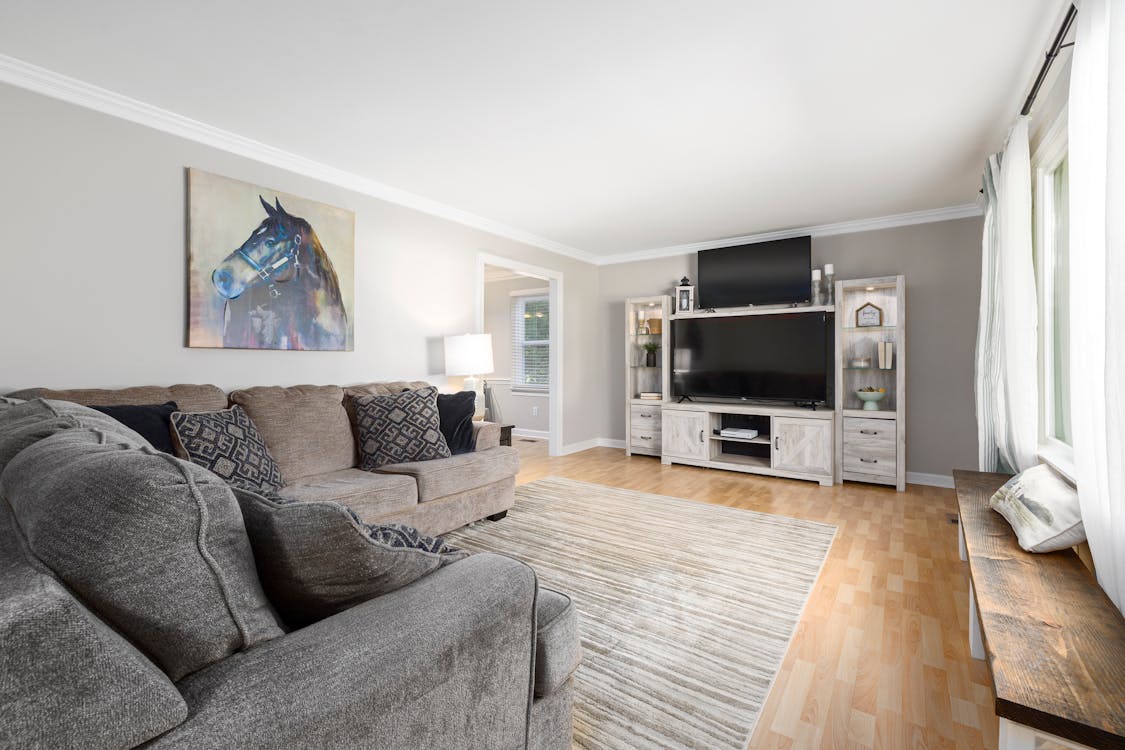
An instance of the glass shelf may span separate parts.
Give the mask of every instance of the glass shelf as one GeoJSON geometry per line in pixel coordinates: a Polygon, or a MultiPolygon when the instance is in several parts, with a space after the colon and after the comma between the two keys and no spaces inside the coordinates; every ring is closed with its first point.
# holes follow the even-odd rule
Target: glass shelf
{"type": "Polygon", "coordinates": [[[886,372],[893,372],[895,368],[882,368],[874,366],[862,367],[856,367],[848,366],[843,368],[844,370],[857,371],[863,371],[874,370],[886,372]]]}
{"type": "Polygon", "coordinates": [[[658,370],[661,369],[661,365],[656,365],[652,366],[646,365],[635,364],[629,366],[637,369],[654,369],[658,370]]]}
{"type": "Polygon", "coordinates": [[[892,326],[865,326],[861,327],[857,326],[842,326],[842,331],[850,331],[871,332],[895,330],[896,326],[890,325],[892,326]]]}

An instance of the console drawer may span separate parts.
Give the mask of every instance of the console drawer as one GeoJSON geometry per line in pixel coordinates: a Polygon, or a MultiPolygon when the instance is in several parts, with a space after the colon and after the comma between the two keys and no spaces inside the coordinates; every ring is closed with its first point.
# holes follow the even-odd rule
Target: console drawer
{"type": "Polygon", "coordinates": [[[879,476],[895,477],[897,473],[896,446],[893,441],[863,443],[851,443],[846,436],[843,451],[843,471],[853,472],[879,476]]]}
{"type": "Polygon", "coordinates": [[[641,405],[631,405],[630,426],[633,433],[648,431],[660,432],[661,428],[661,407],[657,406],[641,405]]]}
{"type": "Polygon", "coordinates": [[[845,417],[843,421],[843,432],[845,447],[852,445],[873,447],[894,446],[896,442],[896,432],[897,424],[895,420],[849,417],[845,417]]]}
{"type": "Polygon", "coordinates": [[[636,449],[649,449],[658,452],[661,450],[661,432],[658,430],[642,430],[633,428],[630,433],[630,447],[636,449]]]}

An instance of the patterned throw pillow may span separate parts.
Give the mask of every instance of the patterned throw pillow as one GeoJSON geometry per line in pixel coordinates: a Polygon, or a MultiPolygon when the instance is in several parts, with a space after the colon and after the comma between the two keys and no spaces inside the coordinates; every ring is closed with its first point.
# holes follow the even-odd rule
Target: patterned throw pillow
{"type": "Polygon", "coordinates": [[[1040,553],[1061,550],[1078,544],[1086,540],[1077,491],[1046,465],[1036,465],[1012,477],[990,498],[990,507],[1003,515],[1016,533],[1020,546],[1027,551],[1040,553]]]}
{"type": "Polygon", "coordinates": [[[224,411],[200,413],[177,412],[172,414],[172,422],[179,444],[192,462],[210,470],[229,484],[259,491],[275,490],[283,486],[283,481],[277,464],[252,420],[240,406],[236,405],[224,411]]]}
{"type": "Polygon", "coordinates": [[[348,508],[333,502],[306,502],[289,500],[272,493],[259,494],[237,488],[233,489],[241,506],[260,578],[267,595],[289,626],[302,627],[375,597],[394,591],[444,566],[467,557],[468,553],[446,544],[442,538],[429,537],[408,526],[397,524],[378,526],[366,525],[348,508]]]}
{"type": "Polygon", "coordinates": [[[361,456],[361,469],[373,470],[387,464],[415,462],[450,457],[451,453],[441,430],[436,388],[431,387],[387,396],[361,396],[354,399],[356,425],[361,456]]]}

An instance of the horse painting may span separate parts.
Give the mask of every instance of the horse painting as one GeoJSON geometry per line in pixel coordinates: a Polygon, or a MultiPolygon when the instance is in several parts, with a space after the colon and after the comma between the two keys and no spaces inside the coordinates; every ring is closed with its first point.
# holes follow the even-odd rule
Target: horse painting
{"type": "MultiPolygon", "coordinates": [[[[222,180],[204,215],[192,214],[192,319],[189,339],[198,335],[189,345],[221,346],[225,348],[303,350],[351,350],[349,311],[336,269],[311,223],[301,216],[313,217],[318,227],[335,223],[354,232],[350,213],[324,205],[324,216],[316,211],[322,204],[312,204],[315,217],[301,210],[302,216],[291,214],[275,196],[272,204],[251,185],[209,175],[197,176],[192,169],[192,179],[206,185],[206,179],[222,180]],[[251,200],[265,210],[265,216],[232,253],[230,239],[243,236],[251,216],[244,201],[236,213],[230,207],[234,189],[242,201],[251,200]],[[346,224],[337,218],[345,213],[346,224]]],[[[336,230],[334,237],[346,236],[346,232],[336,230]]],[[[210,194],[201,194],[200,200],[205,203],[210,194]]],[[[285,202],[302,202],[290,196],[285,202]]],[[[346,264],[352,255],[343,254],[346,264]]],[[[350,281],[351,267],[345,266],[350,281]]]]}

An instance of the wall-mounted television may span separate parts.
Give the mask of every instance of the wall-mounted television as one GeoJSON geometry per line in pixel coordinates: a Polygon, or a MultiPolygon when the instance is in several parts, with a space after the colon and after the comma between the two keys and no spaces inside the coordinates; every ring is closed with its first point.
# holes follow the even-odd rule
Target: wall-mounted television
{"type": "Polygon", "coordinates": [[[800,303],[810,301],[811,255],[811,237],[803,236],[772,241],[705,250],[697,254],[698,308],[713,309],[758,305],[800,303]]]}
{"type": "Polygon", "coordinates": [[[834,317],[831,313],[809,312],[675,319],[672,326],[672,391],[674,397],[715,398],[833,404],[834,317]]]}

